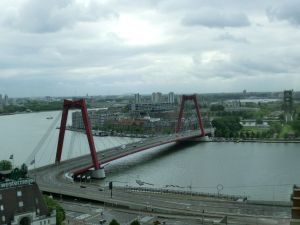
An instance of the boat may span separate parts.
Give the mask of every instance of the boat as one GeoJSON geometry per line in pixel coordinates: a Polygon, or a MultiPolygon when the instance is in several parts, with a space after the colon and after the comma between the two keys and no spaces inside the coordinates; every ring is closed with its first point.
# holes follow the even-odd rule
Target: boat
{"type": "Polygon", "coordinates": [[[46,117],[46,119],[53,119],[53,117],[49,116],[51,117],[46,117]]]}

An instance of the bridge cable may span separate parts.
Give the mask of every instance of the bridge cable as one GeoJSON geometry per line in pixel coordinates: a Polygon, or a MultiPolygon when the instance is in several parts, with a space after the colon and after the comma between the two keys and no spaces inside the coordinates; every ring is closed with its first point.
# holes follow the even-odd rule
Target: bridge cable
{"type": "Polygon", "coordinates": [[[41,161],[36,159],[39,159],[37,158],[42,159],[49,159],[47,160],[42,160],[47,164],[53,160],[54,163],[54,158],[52,158],[52,155],[56,152],[54,151],[49,151],[48,146],[50,146],[50,140],[51,142],[55,132],[51,131],[53,132],[50,132],[50,137],[49,135],[45,142],[41,147],[40,150],[35,157],[35,163],[37,168],[37,163],[41,161]],[[48,154],[48,158],[43,156],[47,156],[48,154]],[[40,155],[40,157],[37,156],[40,155]]]}
{"type": "Polygon", "coordinates": [[[71,131],[71,136],[70,141],[69,148],[67,156],[67,159],[70,159],[73,155],[74,149],[75,137],[78,136],[76,131],[71,131]]]}
{"type": "MultiPolygon", "coordinates": [[[[94,144],[95,144],[95,149],[96,149],[96,152],[99,152],[101,149],[99,148],[99,144],[98,144],[98,138],[95,138],[95,136],[94,136],[94,144]]],[[[96,137],[97,137],[97,136],[96,137]]]]}
{"type": "Polygon", "coordinates": [[[29,156],[25,161],[25,164],[29,165],[35,158],[36,155],[43,145],[48,137],[50,132],[54,129],[58,122],[60,117],[61,117],[61,113],[59,113],[55,118],[49,127],[46,131],[45,133],[39,141],[38,143],[33,150],[29,156]]]}

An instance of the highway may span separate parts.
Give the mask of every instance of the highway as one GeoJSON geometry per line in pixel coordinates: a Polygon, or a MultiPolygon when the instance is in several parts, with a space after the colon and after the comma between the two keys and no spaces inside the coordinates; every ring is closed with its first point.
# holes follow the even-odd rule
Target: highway
{"type": "MultiPolygon", "coordinates": [[[[257,224],[257,220],[261,224],[287,224],[290,217],[290,206],[288,203],[283,205],[269,204],[261,204],[246,202],[240,202],[221,199],[210,199],[205,197],[197,196],[141,192],[132,191],[125,188],[113,188],[113,198],[110,198],[110,192],[107,187],[99,190],[99,186],[95,185],[93,182],[84,184],[84,186],[78,182],[74,182],[65,176],[80,168],[87,168],[91,163],[91,159],[90,155],[83,156],[64,161],[56,165],[54,164],[46,166],[30,171],[30,174],[35,177],[36,181],[43,192],[51,193],[76,198],[81,198],[93,201],[104,202],[113,206],[124,207],[132,210],[141,211],[150,211],[156,213],[176,214],[176,215],[200,217],[204,215],[207,218],[221,218],[227,214],[229,220],[236,224],[247,221],[247,224],[257,224]]],[[[116,159],[164,144],[182,141],[199,136],[199,132],[192,131],[188,131],[184,133],[157,137],[126,145],[125,149],[118,147],[105,150],[97,153],[98,160],[101,160],[102,165],[116,159]]]]}

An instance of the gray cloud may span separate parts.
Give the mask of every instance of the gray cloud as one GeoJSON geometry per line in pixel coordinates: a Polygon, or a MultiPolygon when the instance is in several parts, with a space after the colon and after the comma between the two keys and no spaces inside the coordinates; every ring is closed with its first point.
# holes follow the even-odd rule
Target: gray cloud
{"type": "Polygon", "coordinates": [[[274,6],[271,6],[267,8],[266,13],[270,21],[279,20],[285,20],[294,25],[300,25],[300,6],[299,1],[295,0],[291,0],[282,2],[281,3],[274,6]]]}
{"type": "Polygon", "coordinates": [[[187,26],[202,26],[214,28],[235,27],[243,27],[251,25],[248,18],[245,14],[241,13],[229,12],[224,12],[219,10],[207,8],[204,8],[204,9],[188,14],[182,19],[182,23],[187,26]]]}
{"type": "Polygon", "coordinates": [[[224,33],[226,34],[222,34],[217,37],[216,40],[226,41],[230,41],[238,43],[249,43],[249,42],[246,38],[242,37],[238,37],[233,35],[229,33],[224,33]]]}
{"type": "Polygon", "coordinates": [[[2,18],[2,23],[8,27],[21,30],[21,31],[37,33],[54,32],[58,31],[64,28],[69,28],[81,21],[94,21],[100,18],[107,17],[114,17],[118,15],[115,12],[107,8],[106,6],[96,2],[97,1],[91,1],[85,6],[79,4],[74,0],[54,0],[48,1],[30,0],[27,1],[21,6],[17,8],[11,8],[7,10],[5,14],[2,18]]]}
{"type": "Polygon", "coordinates": [[[10,96],[23,96],[52,95],[119,94],[131,92],[151,93],[152,91],[197,92],[214,92],[250,90],[280,90],[286,88],[299,89],[300,80],[299,71],[300,50],[298,46],[300,31],[297,26],[279,23],[271,23],[266,20],[266,4],[275,9],[279,7],[281,0],[270,1],[262,3],[258,0],[243,3],[233,0],[221,2],[216,0],[136,0],[132,1],[112,0],[105,1],[105,4],[95,0],[47,1],[29,0],[20,2],[12,0],[6,5],[0,1],[0,93],[6,93],[10,96]],[[249,17],[252,24],[261,24],[261,26],[250,26],[249,17]],[[151,33],[147,32],[146,27],[151,27],[151,33]],[[152,36],[152,31],[155,41],[146,35],[152,36]]]}

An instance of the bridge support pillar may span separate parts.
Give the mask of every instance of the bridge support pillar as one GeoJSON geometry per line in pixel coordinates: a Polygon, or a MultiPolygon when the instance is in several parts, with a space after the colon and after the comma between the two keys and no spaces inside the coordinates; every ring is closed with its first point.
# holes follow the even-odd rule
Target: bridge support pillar
{"type": "Polygon", "coordinates": [[[91,176],[93,179],[104,179],[106,177],[105,172],[105,171],[104,167],[100,167],[99,169],[96,169],[92,171],[91,176]]]}
{"type": "Polygon", "coordinates": [[[197,115],[198,122],[199,128],[201,131],[201,136],[205,136],[206,135],[202,122],[202,117],[200,112],[200,108],[197,101],[197,97],[195,93],[194,95],[182,95],[181,102],[181,103],[178,120],[177,125],[175,132],[178,133],[180,130],[182,126],[182,122],[184,106],[186,101],[190,100],[194,102],[195,107],[197,115]]]}

